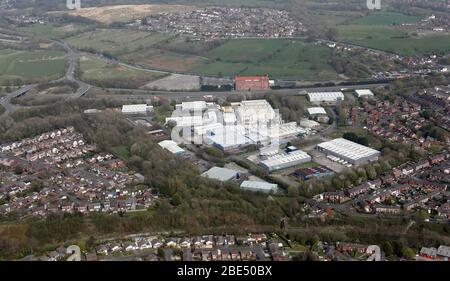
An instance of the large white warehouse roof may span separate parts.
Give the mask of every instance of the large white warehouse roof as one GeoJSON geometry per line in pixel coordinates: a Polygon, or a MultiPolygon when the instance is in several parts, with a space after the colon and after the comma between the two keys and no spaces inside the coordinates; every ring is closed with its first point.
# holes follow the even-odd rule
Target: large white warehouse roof
{"type": "Polygon", "coordinates": [[[335,155],[345,160],[349,160],[354,163],[378,157],[380,152],[376,150],[342,138],[338,138],[331,141],[326,142],[318,144],[319,148],[335,155]]]}
{"type": "Polygon", "coordinates": [[[212,179],[218,180],[223,182],[234,179],[237,176],[238,172],[230,169],[218,167],[214,167],[209,170],[203,173],[202,176],[207,178],[212,179]]]}
{"type": "Polygon", "coordinates": [[[344,95],[342,92],[338,91],[339,92],[313,92],[306,94],[308,95],[308,99],[312,102],[334,102],[338,100],[344,100],[344,95]]]}
{"type": "Polygon", "coordinates": [[[165,140],[158,143],[160,147],[161,147],[169,151],[174,154],[180,154],[184,153],[184,150],[175,143],[174,141],[170,140],[165,140]]]}
{"type": "Polygon", "coordinates": [[[243,189],[251,191],[259,191],[267,193],[270,193],[271,191],[276,192],[278,191],[278,186],[279,185],[261,181],[243,181],[240,186],[243,189]]]}
{"type": "Polygon", "coordinates": [[[327,115],[326,111],[325,110],[323,107],[313,107],[306,109],[308,110],[308,114],[311,115],[318,115],[320,114],[327,115]]]}
{"type": "Polygon", "coordinates": [[[355,90],[356,95],[359,99],[359,97],[368,96],[374,96],[373,92],[371,90],[367,89],[363,89],[359,90],[355,90]]]}
{"type": "Polygon", "coordinates": [[[238,118],[242,124],[247,124],[266,123],[277,118],[277,114],[270,104],[270,103],[265,100],[249,100],[245,101],[242,101],[236,111],[238,118]]]}
{"type": "Polygon", "coordinates": [[[122,108],[122,113],[126,113],[124,114],[131,113],[146,113],[147,111],[152,109],[153,107],[146,104],[134,104],[130,105],[123,105],[122,108]]]}
{"type": "Polygon", "coordinates": [[[297,150],[290,153],[284,153],[269,157],[267,160],[261,161],[261,164],[266,167],[269,171],[272,171],[286,168],[303,163],[309,162],[311,161],[311,157],[305,152],[301,150],[297,150]]]}
{"type": "Polygon", "coordinates": [[[209,132],[207,134],[204,138],[207,143],[213,143],[223,149],[231,148],[240,146],[249,143],[250,141],[245,134],[245,130],[243,126],[238,125],[236,126],[222,126],[212,130],[209,132]]]}
{"type": "Polygon", "coordinates": [[[181,105],[177,105],[176,107],[181,107],[181,110],[193,111],[196,110],[203,110],[207,108],[207,103],[204,101],[193,101],[191,102],[182,102],[181,105]]]}

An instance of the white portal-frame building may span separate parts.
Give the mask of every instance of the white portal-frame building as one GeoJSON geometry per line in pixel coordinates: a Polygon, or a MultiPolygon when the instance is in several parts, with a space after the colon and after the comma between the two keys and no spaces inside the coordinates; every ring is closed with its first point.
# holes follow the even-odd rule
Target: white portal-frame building
{"type": "Polygon", "coordinates": [[[260,162],[260,165],[270,172],[287,168],[309,162],[311,162],[311,156],[305,152],[301,150],[297,150],[289,153],[288,152],[276,154],[273,156],[269,156],[267,159],[260,162]]]}
{"type": "Polygon", "coordinates": [[[122,114],[146,114],[151,111],[153,110],[153,106],[150,106],[146,104],[133,104],[129,105],[123,105],[121,110],[122,114]]]}
{"type": "Polygon", "coordinates": [[[321,143],[317,145],[317,150],[321,151],[328,155],[332,155],[350,163],[356,165],[378,160],[380,152],[376,150],[342,138],[338,138],[327,142],[321,143]]]}
{"type": "Polygon", "coordinates": [[[362,89],[358,90],[355,90],[355,93],[356,97],[360,98],[365,97],[373,97],[374,95],[372,91],[368,89],[362,89]]]}
{"type": "Polygon", "coordinates": [[[344,99],[344,94],[340,91],[336,91],[338,92],[311,92],[307,93],[308,100],[312,103],[318,104],[321,103],[334,103],[338,101],[343,101],[344,99]]]}

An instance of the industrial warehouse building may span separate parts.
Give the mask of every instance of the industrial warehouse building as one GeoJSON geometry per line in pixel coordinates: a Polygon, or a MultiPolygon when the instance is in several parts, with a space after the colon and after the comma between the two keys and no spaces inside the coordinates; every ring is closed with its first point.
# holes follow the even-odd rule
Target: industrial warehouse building
{"type": "Polygon", "coordinates": [[[203,173],[201,176],[207,178],[217,180],[223,182],[229,181],[232,180],[239,178],[239,172],[230,169],[218,167],[214,167],[209,170],[203,173]]]}
{"type": "Polygon", "coordinates": [[[185,151],[185,150],[178,146],[174,141],[170,140],[165,140],[158,143],[160,147],[164,148],[165,149],[174,154],[179,155],[183,154],[185,151]]]}
{"type": "Polygon", "coordinates": [[[236,76],[235,79],[235,88],[238,92],[239,91],[263,90],[271,88],[270,87],[269,80],[269,76],[267,75],[265,76],[236,76]]]}
{"type": "Polygon", "coordinates": [[[300,126],[309,129],[316,129],[320,128],[320,123],[317,122],[313,120],[309,120],[309,119],[304,118],[300,120],[300,126]]]}
{"type": "Polygon", "coordinates": [[[274,193],[278,192],[278,186],[279,185],[261,181],[244,181],[240,184],[241,189],[250,191],[267,193],[274,192],[274,193]]]}
{"type": "Polygon", "coordinates": [[[246,100],[248,101],[243,101],[237,106],[235,111],[237,118],[240,123],[245,126],[261,124],[275,123],[279,123],[281,120],[279,115],[266,100],[246,100]]]}
{"type": "Polygon", "coordinates": [[[239,150],[241,147],[246,145],[250,143],[250,140],[246,136],[244,127],[239,125],[235,126],[222,126],[223,125],[213,130],[207,132],[204,138],[205,143],[208,144],[213,145],[222,150],[226,152],[231,152],[239,150]]]}
{"type": "Polygon", "coordinates": [[[260,162],[260,165],[266,169],[267,171],[272,172],[277,170],[284,169],[297,165],[309,162],[311,162],[311,157],[305,152],[301,150],[294,150],[296,151],[286,152],[267,157],[267,159],[260,162]]]}
{"type": "Polygon", "coordinates": [[[323,107],[312,107],[307,109],[309,117],[319,122],[326,123],[329,121],[329,117],[328,117],[327,113],[323,107]]]}
{"type": "Polygon", "coordinates": [[[202,111],[207,109],[208,108],[208,104],[204,101],[194,101],[190,102],[182,102],[181,104],[177,104],[175,107],[175,110],[190,111],[202,111]]]}
{"type": "Polygon", "coordinates": [[[334,103],[338,101],[343,101],[344,99],[344,95],[342,92],[338,91],[339,92],[313,92],[307,93],[308,100],[312,103],[318,104],[323,103],[334,103]]]}
{"type": "Polygon", "coordinates": [[[214,146],[228,153],[236,152],[249,145],[267,145],[275,143],[280,144],[286,143],[299,136],[308,133],[305,129],[298,126],[296,122],[283,123],[280,114],[265,100],[245,100],[245,101],[233,103],[229,106],[220,107],[217,103],[193,102],[184,102],[175,106],[176,108],[171,117],[166,118],[166,123],[173,122],[179,127],[183,127],[183,137],[188,141],[193,140],[186,138],[191,137],[200,143],[214,146]]]}
{"type": "Polygon", "coordinates": [[[131,105],[123,105],[122,108],[122,113],[125,114],[146,114],[151,111],[153,110],[153,106],[149,106],[146,104],[133,104],[131,105]]]}
{"type": "Polygon", "coordinates": [[[327,114],[324,108],[322,107],[312,107],[307,109],[308,113],[310,116],[321,115],[327,115],[327,114]]]}
{"type": "Polygon", "coordinates": [[[365,97],[373,97],[374,95],[372,91],[368,89],[364,89],[360,90],[355,90],[355,93],[356,97],[360,98],[365,97]]]}
{"type": "Polygon", "coordinates": [[[334,156],[339,158],[347,162],[355,165],[378,160],[380,153],[379,151],[373,149],[342,138],[338,138],[328,142],[321,143],[317,145],[317,149],[325,154],[334,156]]]}

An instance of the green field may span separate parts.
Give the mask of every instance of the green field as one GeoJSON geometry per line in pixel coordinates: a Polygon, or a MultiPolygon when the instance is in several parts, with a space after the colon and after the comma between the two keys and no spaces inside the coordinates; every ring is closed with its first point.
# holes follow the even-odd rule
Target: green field
{"type": "Polygon", "coordinates": [[[208,59],[199,56],[181,53],[174,52],[161,49],[152,48],[148,48],[141,51],[134,52],[119,56],[119,59],[124,61],[130,64],[137,64],[152,68],[157,69],[172,71],[178,71],[182,72],[191,70],[194,67],[208,60],[208,59]]]}
{"type": "Polygon", "coordinates": [[[38,50],[34,51],[21,51],[6,49],[0,50],[0,80],[14,79],[35,80],[48,80],[55,79],[63,75],[65,70],[65,53],[61,51],[38,50]]]}
{"type": "Polygon", "coordinates": [[[450,35],[446,34],[440,35],[430,35],[423,37],[414,37],[406,31],[397,28],[385,26],[355,25],[343,25],[338,27],[340,41],[353,44],[396,53],[403,55],[411,55],[427,53],[446,53],[450,52],[450,35]]]}
{"type": "Polygon", "coordinates": [[[59,26],[49,23],[41,24],[37,24],[27,25],[29,26],[19,28],[20,31],[31,34],[38,35],[42,35],[59,38],[72,35],[73,34],[87,30],[90,27],[86,25],[68,24],[59,26]]]}
{"type": "Polygon", "coordinates": [[[301,40],[273,39],[268,40],[248,39],[241,40],[230,40],[205,54],[211,61],[194,68],[193,72],[214,75],[220,74],[224,75],[247,74],[268,74],[271,76],[279,78],[295,78],[305,80],[331,80],[337,78],[337,74],[328,63],[331,58],[331,51],[328,47],[308,45],[304,44],[301,40]]]}
{"type": "Polygon", "coordinates": [[[415,23],[419,21],[422,17],[405,15],[400,13],[392,12],[376,12],[366,16],[351,21],[351,24],[360,25],[393,25],[404,24],[415,23]]]}
{"type": "Polygon", "coordinates": [[[142,86],[148,82],[164,76],[164,74],[154,72],[146,71],[130,68],[116,64],[108,63],[100,59],[92,57],[82,57],[80,60],[80,66],[82,73],[82,79],[86,80],[99,82],[102,83],[111,82],[111,80],[125,81],[128,83],[134,83],[136,87],[142,86]]]}
{"type": "Polygon", "coordinates": [[[83,49],[88,49],[100,53],[109,53],[116,56],[132,52],[139,50],[143,50],[163,40],[168,38],[168,35],[163,34],[140,31],[125,29],[98,29],[98,30],[86,32],[67,39],[68,43],[76,48],[83,49]]]}

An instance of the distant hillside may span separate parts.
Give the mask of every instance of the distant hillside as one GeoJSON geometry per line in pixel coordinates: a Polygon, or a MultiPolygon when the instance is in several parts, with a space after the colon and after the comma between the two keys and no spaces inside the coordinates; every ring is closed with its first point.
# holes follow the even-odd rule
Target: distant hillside
{"type": "MultiPolygon", "coordinates": [[[[306,0],[228,0],[158,0],[92,0],[81,0],[82,7],[91,7],[111,5],[153,4],[185,4],[208,5],[222,5],[247,6],[286,7],[288,3],[303,2],[306,0]]],[[[13,7],[18,9],[33,8],[42,11],[53,11],[66,9],[66,0],[14,0],[13,7]]]]}

